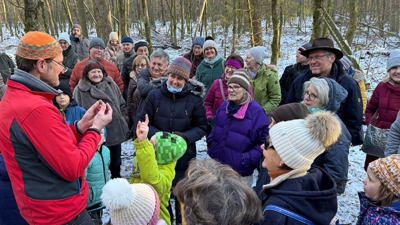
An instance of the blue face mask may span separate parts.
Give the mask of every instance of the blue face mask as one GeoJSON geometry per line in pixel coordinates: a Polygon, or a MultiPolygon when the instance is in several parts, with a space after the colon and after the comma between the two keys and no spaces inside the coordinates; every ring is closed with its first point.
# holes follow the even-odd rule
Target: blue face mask
{"type": "Polygon", "coordinates": [[[183,87],[178,89],[173,87],[170,85],[169,84],[167,79],[166,83],[168,91],[170,91],[172,93],[178,93],[182,91],[183,87]]]}

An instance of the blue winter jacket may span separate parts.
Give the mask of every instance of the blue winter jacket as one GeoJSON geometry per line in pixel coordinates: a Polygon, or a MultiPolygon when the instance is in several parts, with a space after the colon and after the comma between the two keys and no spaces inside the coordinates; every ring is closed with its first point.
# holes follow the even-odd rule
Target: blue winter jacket
{"type": "MultiPolygon", "coordinates": [[[[89,185],[89,196],[86,208],[89,208],[97,204],[101,203],[100,195],[101,196],[103,187],[109,179],[108,169],[110,162],[110,150],[103,144],[99,151],[98,149],[96,152],[85,171],[85,177],[89,185]]],[[[99,208],[91,208],[91,210],[95,210],[99,208]]]]}
{"type": "Polygon", "coordinates": [[[264,210],[267,205],[276,205],[287,209],[306,218],[316,225],[328,225],[337,212],[337,196],[335,183],[326,171],[317,167],[313,167],[303,176],[285,180],[275,187],[264,189],[261,198],[263,205],[263,220],[258,224],[263,225],[303,225],[305,224],[278,212],[268,210],[264,210]]]}
{"type": "Polygon", "coordinates": [[[18,208],[12,188],[10,179],[9,178],[4,161],[2,154],[0,152],[0,224],[14,224],[23,225],[28,224],[22,217],[18,208]]]}
{"type": "MultiPolygon", "coordinates": [[[[339,83],[348,93],[347,98],[341,102],[340,109],[336,112],[346,126],[351,135],[352,139],[351,141],[353,145],[360,145],[363,143],[362,120],[363,116],[362,101],[360,89],[356,81],[343,70],[343,65],[338,60],[333,63],[330,76],[328,77],[339,83]]],[[[298,77],[294,80],[292,85],[289,91],[286,103],[299,102],[304,98],[303,84],[314,76],[310,69],[308,72],[298,77]]]]}
{"type": "Polygon", "coordinates": [[[400,201],[393,203],[389,206],[385,207],[386,206],[379,206],[374,204],[369,201],[364,192],[359,192],[360,206],[360,213],[356,225],[364,225],[377,224],[392,225],[396,225],[400,224],[400,201]]]}
{"type": "Polygon", "coordinates": [[[58,104],[55,100],[55,98],[53,99],[53,103],[59,110],[59,111],[63,113],[65,117],[68,124],[74,123],[76,121],[81,119],[85,113],[87,111],[82,107],[78,106],[78,105],[75,99],[71,99],[70,103],[65,110],[60,109],[59,105],[58,104]]]}
{"type": "MultiPolygon", "coordinates": [[[[339,140],[326,151],[317,157],[314,161],[312,165],[318,166],[325,169],[333,178],[337,185],[337,193],[344,193],[348,178],[348,160],[349,150],[351,142],[351,136],[344,123],[338,118],[341,124],[342,132],[338,139],[339,140]]],[[[326,106],[325,110],[333,112],[337,112],[339,109],[342,101],[346,99],[347,91],[339,84],[333,80],[328,78],[322,78],[328,82],[329,88],[329,101],[326,106]]]]}
{"type": "Polygon", "coordinates": [[[268,135],[269,129],[268,130],[269,122],[268,117],[263,108],[254,100],[247,104],[243,105],[239,111],[233,115],[228,115],[227,110],[228,101],[224,101],[216,113],[214,121],[214,126],[209,136],[207,137],[208,153],[210,157],[222,163],[230,166],[242,176],[248,176],[253,174],[254,169],[258,166],[262,152],[260,146],[264,143],[265,139],[268,135]]]}

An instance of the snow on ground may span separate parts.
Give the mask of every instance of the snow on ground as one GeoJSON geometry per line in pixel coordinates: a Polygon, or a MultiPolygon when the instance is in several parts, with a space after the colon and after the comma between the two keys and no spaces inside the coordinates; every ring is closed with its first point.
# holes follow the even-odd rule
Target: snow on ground
{"type": "MultiPolygon", "coordinates": [[[[357,50],[352,54],[359,62],[362,68],[367,75],[367,79],[369,84],[368,96],[371,96],[373,90],[386,74],[385,70],[389,52],[393,50],[393,46],[398,46],[399,40],[395,38],[388,37],[384,39],[370,36],[366,37],[365,32],[356,36],[352,48],[357,50]]],[[[363,190],[362,180],[365,178],[366,174],[363,168],[365,155],[360,149],[360,145],[350,148],[349,163],[348,181],[345,193],[338,197],[338,211],[337,216],[342,224],[354,224],[359,211],[359,204],[357,192],[363,190]]],[[[309,41],[311,30],[309,21],[301,32],[295,27],[284,26],[282,29],[281,48],[281,54],[277,64],[279,77],[286,66],[295,63],[295,54],[299,46],[309,41]]],[[[128,179],[132,170],[134,149],[132,140],[122,143],[122,160],[121,175],[128,179]]],[[[229,43],[217,49],[220,55],[227,57],[230,51],[230,43],[232,36],[231,29],[225,36],[221,28],[216,30],[215,40],[217,44],[229,43]],[[227,55],[224,54],[226,49],[227,55]]],[[[3,25],[4,42],[0,42],[0,47],[6,47],[5,52],[13,58],[15,53],[18,42],[18,37],[10,36],[8,32],[3,25]]],[[[182,55],[190,50],[192,43],[191,37],[187,34],[184,40],[180,40],[178,44],[181,48],[176,50],[171,48],[164,49],[171,56],[171,61],[177,57],[182,55]]],[[[153,44],[157,46],[170,45],[171,41],[167,38],[168,32],[168,28],[157,25],[157,33],[154,32],[153,40],[153,44]]],[[[236,52],[244,58],[247,51],[250,48],[248,32],[237,39],[236,52]]],[[[198,158],[207,158],[205,138],[197,142],[198,158]]],[[[271,52],[270,44],[272,40],[272,31],[266,34],[264,28],[264,45],[271,52]]],[[[132,38],[136,41],[145,38],[138,36],[138,31],[131,31],[132,38]]],[[[103,222],[107,222],[109,218],[108,210],[104,210],[103,222]]],[[[91,31],[90,37],[95,37],[95,31],[91,31]]],[[[264,62],[269,63],[269,58],[264,62]]]]}

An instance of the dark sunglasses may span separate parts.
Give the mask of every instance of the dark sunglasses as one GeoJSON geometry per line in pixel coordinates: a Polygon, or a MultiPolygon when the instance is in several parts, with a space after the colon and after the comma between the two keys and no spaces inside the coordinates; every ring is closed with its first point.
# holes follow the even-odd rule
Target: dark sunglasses
{"type": "Polygon", "coordinates": [[[270,148],[274,150],[275,150],[274,146],[272,144],[269,140],[270,140],[270,136],[267,136],[265,139],[264,145],[264,149],[266,149],[270,148]]]}

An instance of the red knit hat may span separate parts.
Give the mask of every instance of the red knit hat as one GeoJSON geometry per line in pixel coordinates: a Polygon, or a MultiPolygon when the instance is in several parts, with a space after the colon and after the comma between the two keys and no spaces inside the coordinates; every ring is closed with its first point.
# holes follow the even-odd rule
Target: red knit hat
{"type": "Polygon", "coordinates": [[[58,42],[53,37],[46,33],[36,31],[32,31],[27,33],[21,38],[17,48],[16,54],[22,58],[32,60],[46,59],[53,58],[58,55],[62,53],[62,49],[58,42]]]}

